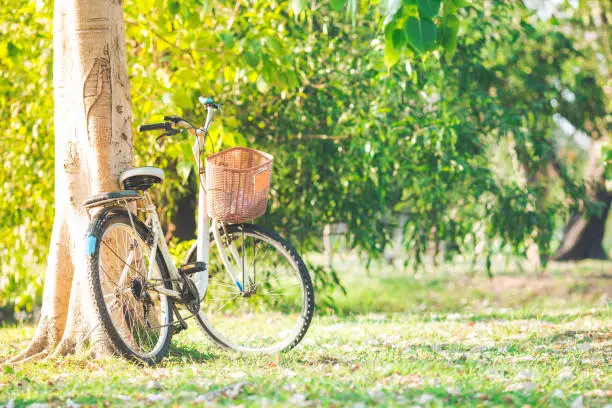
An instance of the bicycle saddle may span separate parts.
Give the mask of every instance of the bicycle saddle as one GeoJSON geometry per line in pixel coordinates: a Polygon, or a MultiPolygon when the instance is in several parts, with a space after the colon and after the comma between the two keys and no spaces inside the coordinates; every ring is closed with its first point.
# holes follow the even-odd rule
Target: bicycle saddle
{"type": "Polygon", "coordinates": [[[121,173],[119,181],[123,188],[127,190],[139,190],[143,191],[149,189],[154,184],[163,182],[165,178],[164,171],[160,168],[148,166],[131,169],[121,173]]]}

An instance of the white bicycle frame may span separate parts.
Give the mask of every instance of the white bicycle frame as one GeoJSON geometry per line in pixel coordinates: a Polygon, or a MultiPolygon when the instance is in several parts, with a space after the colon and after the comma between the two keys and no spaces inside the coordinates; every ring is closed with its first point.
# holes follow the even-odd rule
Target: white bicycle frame
{"type": "MultiPolygon", "coordinates": [[[[205,296],[208,282],[209,248],[209,236],[212,232],[223,265],[235,284],[238,291],[242,292],[244,288],[236,278],[236,274],[228,256],[225,246],[229,248],[229,252],[236,263],[240,265],[238,251],[232,241],[224,245],[220,236],[219,227],[226,228],[223,224],[218,224],[216,220],[209,220],[207,209],[207,202],[206,191],[201,178],[203,173],[200,169],[199,179],[200,177],[198,204],[197,233],[197,244],[196,261],[205,263],[206,269],[201,272],[194,273],[192,277],[201,299],[205,296]]],[[[181,297],[180,288],[181,276],[170,255],[159,220],[156,209],[149,193],[144,191],[144,210],[147,214],[145,223],[153,232],[153,242],[150,253],[150,264],[147,278],[149,282],[153,275],[154,261],[158,250],[160,252],[168,269],[173,289],[168,289],[161,285],[154,286],[154,290],[164,295],[177,299],[181,297]]],[[[193,152],[197,164],[204,149],[207,134],[214,115],[214,108],[207,105],[207,115],[205,124],[203,129],[196,129],[196,139],[193,145],[193,152]]],[[[121,277],[120,282],[124,281],[127,276],[133,256],[133,250],[129,255],[121,277]]],[[[178,124],[188,125],[186,122],[178,124]]]]}

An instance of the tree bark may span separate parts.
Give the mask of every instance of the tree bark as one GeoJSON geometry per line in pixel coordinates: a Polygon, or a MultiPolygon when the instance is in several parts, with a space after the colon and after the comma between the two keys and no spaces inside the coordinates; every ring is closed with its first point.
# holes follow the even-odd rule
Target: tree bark
{"type": "Polygon", "coordinates": [[[565,261],[591,259],[608,259],[603,247],[603,243],[606,222],[612,202],[612,194],[606,190],[603,168],[601,161],[601,147],[599,142],[592,141],[589,151],[589,161],[587,167],[586,181],[587,185],[587,198],[602,204],[603,208],[599,215],[593,214],[586,218],[579,214],[573,214],[564,230],[564,235],[561,246],[553,258],[558,261],[565,261]]]}
{"type": "Polygon", "coordinates": [[[54,90],[55,112],[55,217],[46,271],[41,316],[33,339],[27,349],[11,361],[25,361],[53,354],[68,354],[86,346],[97,354],[105,354],[113,351],[99,323],[87,285],[87,267],[84,255],[84,237],[90,218],[80,205],[86,197],[96,193],[117,190],[119,174],[133,166],[133,144],[131,130],[131,108],[125,49],[125,37],[122,0],[56,0],[54,7],[54,90]]]}

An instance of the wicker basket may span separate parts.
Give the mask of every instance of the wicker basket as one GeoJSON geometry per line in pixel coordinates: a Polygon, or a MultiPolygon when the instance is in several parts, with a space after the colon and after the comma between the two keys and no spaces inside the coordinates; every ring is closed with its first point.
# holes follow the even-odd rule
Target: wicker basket
{"type": "Polygon", "coordinates": [[[209,216],[220,221],[238,223],[253,219],[264,214],[266,210],[272,170],[273,157],[269,154],[252,149],[241,147],[235,147],[220,152],[207,157],[206,161],[205,182],[207,193],[207,203],[209,216]]]}

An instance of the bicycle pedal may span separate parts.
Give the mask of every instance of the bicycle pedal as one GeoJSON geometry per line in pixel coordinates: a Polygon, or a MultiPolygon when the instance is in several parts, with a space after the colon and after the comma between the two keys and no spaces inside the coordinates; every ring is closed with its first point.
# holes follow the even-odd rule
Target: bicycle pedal
{"type": "Polygon", "coordinates": [[[173,327],[173,334],[177,334],[187,329],[180,324],[174,324],[173,327]]]}
{"type": "Polygon", "coordinates": [[[177,321],[173,326],[173,333],[177,334],[184,330],[188,328],[187,324],[180,314],[178,309],[176,305],[174,303],[173,305],[173,312],[177,319],[177,321]]]}
{"type": "Polygon", "coordinates": [[[191,275],[196,273],[203,272],[208,268],[206,268],[206,264],[207,263],[198,261],[192,264],[188,264],[184,265],[180,268],[178,270],[186,275],[191,275]]]}

